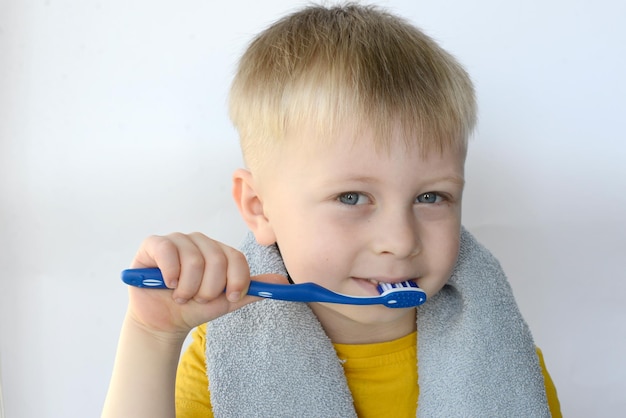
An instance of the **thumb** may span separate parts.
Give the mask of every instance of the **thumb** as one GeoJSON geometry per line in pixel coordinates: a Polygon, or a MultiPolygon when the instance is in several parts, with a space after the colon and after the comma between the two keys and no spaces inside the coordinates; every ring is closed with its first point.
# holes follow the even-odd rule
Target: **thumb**
{"type": "MultiPolygon", "coordinates": [[[[262,275],[251,276],[251,280],[257,282],[272,284],[285,285],[290,285],[289,280],[285,276],[277,274],[260,274],[262,275]]],[[[246,295],[242,297],[236,301],[231,301],[231,306],[230,310],[234,310],[239,308],[250,303],[258,301],[265,299],[265,298],[258,296],[250,295],[246,295]]]]}
{"type": "Polygon", "coordinates": [[[290,284],[288,279],[285,276],[277,274],[260,274],[262,275],[252,276],[251,279],[252,280],[260,282],[278,284],[290,284]]]}

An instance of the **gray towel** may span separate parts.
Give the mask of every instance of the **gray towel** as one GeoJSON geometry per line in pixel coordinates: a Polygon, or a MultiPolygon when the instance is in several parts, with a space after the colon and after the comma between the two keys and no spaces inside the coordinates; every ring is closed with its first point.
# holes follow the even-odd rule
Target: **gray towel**
{"type": "MultiPolygon", "coordinates": [[[[454,273],[446,286],[436,295],[419,308],[417,318],[419,379],[420,393],[417,416],[425,417],[550,417],[543,378],[531,334],[519,311],[506,278],[497,260],[464,229],[461,235],[461,250],[454,273]]],[[[207,369],[213,409],[215,417],[355,417],[356,413],[340,362],[330,341],[316,317],[306,304],[266,300],[252,304],[209,323],[207,327],[207,369]]],[[[287,275],[277,248],[259,246],[249,234],[242,247],[250,265],[252,274],[275,273],[287,275]]]]}

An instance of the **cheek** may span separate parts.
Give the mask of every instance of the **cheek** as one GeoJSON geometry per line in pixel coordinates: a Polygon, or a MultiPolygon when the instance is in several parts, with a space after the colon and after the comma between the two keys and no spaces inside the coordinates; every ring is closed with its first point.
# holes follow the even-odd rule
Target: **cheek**
{"type": "Polygon", "coordinates": [[[431,268],[436,271],[440,275],[448,275],[452,272],[459,254],[460,236],[460,227],[457,227],[453,222],[443,228],[429,229],[426,233],[424,243],[426,252],[423,254],[430,262],[431,268]]]}
{"type": "Polygon", "coordinates": [[[304,245],[298,247],[299,251],[283,253],[283,259],[287,270],[292,280],[296,283],[313,282],[323,284],[326,278],[330,276],[330,267],[332,264],[328,254],[322,251],[316,252],[315,249],[309,246],[304,245]]]}
{"type": "Polygon", "coordinates": [[[442,258],[440,263],[446,277],[446,281],[452,273],[455,266],[459,254],[460,238],[457,236],[456,238],[452,238],[445,243],[440,253],[442,258]]]}
{"type": "Polygon", "coordinates": [[[282,253],[285,264],[293,280],[298,283],[308,281],[322,283],[335,277],[342,277],[347,273],[339,270],[344,266],[351,265],[352,261],[351,253],[352,249],[343,237],[329,230],[328,226],[317,226],[311,222],[306,228],[298,227],[298,234],[293,228],[289,233],[279,237],[279,246],[283,244],[285,249],[282,253]]]}

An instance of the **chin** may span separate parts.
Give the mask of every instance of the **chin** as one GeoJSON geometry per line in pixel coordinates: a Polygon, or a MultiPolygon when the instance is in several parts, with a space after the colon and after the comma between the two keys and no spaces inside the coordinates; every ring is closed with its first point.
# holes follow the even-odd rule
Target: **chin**
{"type": "Polygon", "coordinates": [[[378,325],[386,323],[391,323],[406,316],[408,312],[414,312],[416,308],[390,308],[380,305],[365,305],[367,306],[352,305],[320,304],[325,306],[326,309],[331,310],[335,313],[344,317],[350,321],[365,325],[378,325]]]}

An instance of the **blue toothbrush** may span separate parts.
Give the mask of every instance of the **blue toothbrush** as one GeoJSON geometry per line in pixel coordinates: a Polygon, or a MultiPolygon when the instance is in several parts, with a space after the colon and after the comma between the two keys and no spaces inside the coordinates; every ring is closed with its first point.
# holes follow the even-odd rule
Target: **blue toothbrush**
{"type": "MultiPolygon", "coordinates": [[[[405,308],[418,306],[426,302],[426,293],[412,281],[406,281],[394,284],[382,283],[377,286],[381,295],[372,297],[362,296],[351,296],[334,292],[314,283],[292,284],[274,284],[255,281],[251,281],[247,295],[280,300],[300,302],[321,302],[360,305],[370,305],[381,304],[390,308],[405,308]]],[[[163,289],[167,288],[163,279],[161,272],[158,268],[125,269],[121,275],[123,283],[137,287],[146,288],[163,289]]]]}

